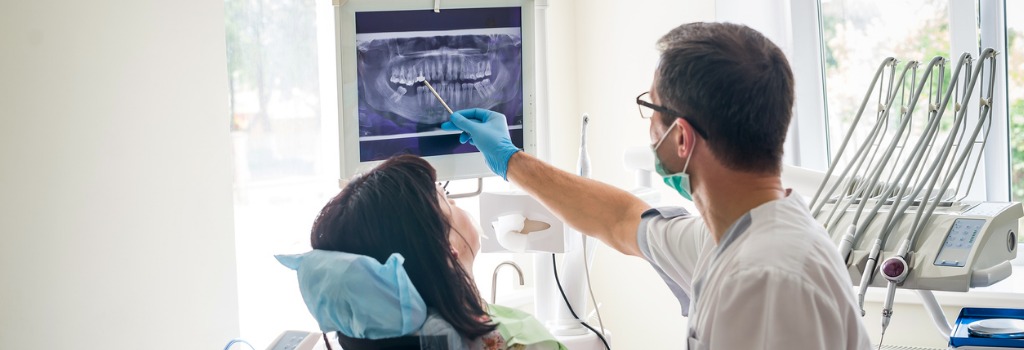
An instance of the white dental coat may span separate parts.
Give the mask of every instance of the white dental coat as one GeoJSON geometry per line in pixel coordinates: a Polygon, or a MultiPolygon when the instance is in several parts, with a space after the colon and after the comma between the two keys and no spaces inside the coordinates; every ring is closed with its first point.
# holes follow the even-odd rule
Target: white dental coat
{"type": "Polygon", "coordinates": [[[645,212],[638,231],[638,242],[645,258],[652,264],[681,303],[683,315],[689,315],[688,345],[691,350],[716,349],[870,349],[870,343],[852,292],[852,283],[835,246],[821,225],[812,218],[803,199],[791,192],[787,197],[764,204],[750,211],[729,228],[719,244],[715,243],[701,218],[688,215],[682,208],[658,208],[645,212]]]}

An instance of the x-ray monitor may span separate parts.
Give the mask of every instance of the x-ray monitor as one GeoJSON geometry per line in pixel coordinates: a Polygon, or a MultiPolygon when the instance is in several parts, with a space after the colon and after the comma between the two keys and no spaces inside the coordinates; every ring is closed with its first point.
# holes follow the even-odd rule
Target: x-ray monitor
{"type": "Polygon", "coordinates": [[[419,77],[424,77],[452,110],[479,108],[494,110],[506,116],[512,143],[532,154],[534,149],[533,14],[533,1],[444,1],[439,13],[425,6],[433,3],[424,1],[350,1],[339,7],[336,23],[339,33],[340,113],[342,176],[348,177],[365,171],[393,155],[412,154],[422,156],[436,168],[440,180],[492,176],[476,146],[459,142],[459,132],[442,130],[439,125],[448,120],[450,114],[419,77]]]}

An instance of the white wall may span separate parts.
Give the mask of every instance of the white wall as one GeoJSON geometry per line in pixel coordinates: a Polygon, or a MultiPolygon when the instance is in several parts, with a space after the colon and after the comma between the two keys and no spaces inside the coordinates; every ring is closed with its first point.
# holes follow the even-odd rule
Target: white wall
{"type": "Polygon", "coordinates": [[[0,2],[0,224],[0,349],[218,349],[239,332],[233,236],[223,1],[139,1],[121,0],[71,1],[42,0],[0,2]]]}
{"type": "MultiPolygon", "coordinates": [[[[642,0],[633,1],[587,0],[575,2],[575,64],[578,113],[572,116],[571,126],[578,129],[579,113],[588,112],[591,118],[588,140],[594,178],[624,188],[633,188],[633,175],[623,170],[622,153],[627,147],[650,145],[649,122],[641,119],[634,101],[638,94],[649,89],[658,60],[656,41],[671,29],[688,22],[714,20],[714,1],[642,0]]],[[[681,348],[685,338],[678,335],[686,332],[686,321],[680,314],[680,305],[649,264],[640,258],[625,256],[605,246],[600,246],[597,253],[592,276],[595,294],[602,307],[602,314],[606,327],[613,332],[613,347],[623,349],[660,349],[681,348]]],[[[561,139],[553,136],[554,149],[577,149],[578,136],[561,139]]],[[[679,195],[669,192],[665,186],[664,198],[680,202],[679,195]]]]}
{"type": "Polygon", "coordinates": [[[588,0],[549,0],[549,6],[547,11],[548,41],[548,94],[549,114],[548,125],[551,137],[550,156],[553,164],[567,171],[575,172],[578,157],[581,115],[578,105],[581,94],[578,87],[578,64],[586,58],[577,51],[577,43],[581,36],[577,31],[577,24],[583,15],[577,9],[577,4],[588,0]]]}

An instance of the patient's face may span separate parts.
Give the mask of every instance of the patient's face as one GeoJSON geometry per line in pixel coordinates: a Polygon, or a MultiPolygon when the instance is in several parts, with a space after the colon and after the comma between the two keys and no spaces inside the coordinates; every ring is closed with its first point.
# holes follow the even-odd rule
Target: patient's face
{"type": "Polygon", "coordinates": [[[451,229],[449,232],[449,239],[452,245],[459,254],[459,259],[467,269],[471,269],[473,260],[480,248],[480,239],[476,224],[471,216],[464,210],[456,205],[455,201],[447,197],[443,189],[439,188],[438,195],[438,199],[442,210],[447,217],[451,225],[451,229]]]}

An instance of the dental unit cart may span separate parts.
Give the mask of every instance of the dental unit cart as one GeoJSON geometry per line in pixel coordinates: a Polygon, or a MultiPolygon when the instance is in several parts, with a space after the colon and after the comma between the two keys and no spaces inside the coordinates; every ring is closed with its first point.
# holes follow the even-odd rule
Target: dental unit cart
{"type": "Polygon", "coordinates": [[[1011,260],[1016,259],[1021,219],[1024,215],[1021,203],[984,201],[972,191],[992,126],[996,52],[986,48],[977,58],[965,52],[948,73],[950,61],[938,56],[927,62],[910,61],[901,64],[893,58],[885,58],[877,69],[863,101],[829,169],[823,175],[804,168],[785,167],[782,182],[792,188],[818,184],[803,193],[814,193],[809,209],[834,240],[857,289],[858,303],[862,311],[868,286],[886,288],[882,312],[879,349],[883,348],[885,331],[893,315],[893,304],[896,288],[916,290],[930,316],[951,349],[1003,349],[1024,348],[1024,310],[964,308],[954,326],[948,323],[932,291],[966,292],[971,288],[990,286],[1009,277],[1012,272],[1011,260]],[[877,95],[873,110],[865,114],[869,101],[877,95]],[[843,163],[841,157],[853,155],[843,163]]]}

